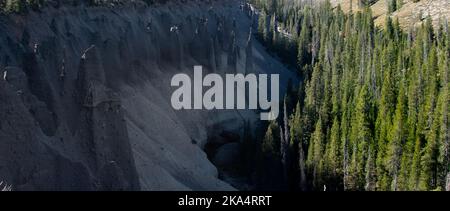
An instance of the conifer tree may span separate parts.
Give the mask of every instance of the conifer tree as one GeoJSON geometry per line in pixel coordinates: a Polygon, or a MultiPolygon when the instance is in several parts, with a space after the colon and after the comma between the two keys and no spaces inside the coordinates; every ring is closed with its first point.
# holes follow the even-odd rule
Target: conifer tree
{"type": "Polygon", "coordinates": [[[438,98],[435,115],[435,121],[433,125],[433,130],[436,130],[438,134],[439,155],[438,160],[440,168],[441,173],[438,175],[439,179],[438,183],[445,190],[450,191],[450,133],[450,126],[448,116],[450,109],[449,102],[450,98],[449,95],[450,88],[449,77],[449,54],[445,54],[445,49],[440,55],[440,63],[439,74],[441,77],[441,85],[438,98]]]}
{"type": "Polygon", "coordinates": [[[260,37],[264,40],[265,40],[265,35],[263,34],[267,33],[267,26],[266,22],[267,18],[266,19],[266,14],[263,10],[262,12],[260,12],[258,20],[258,33],[260,37]]]}
{"type": "Polygon", "coordinates": [[[343,161],[341,153],[341,148],[340,127],[340,123],[337,117],[335,117],[333,121],[333,122],[330,133],[329,147],[327,149],[326,156],[327,154],[326,161],[327,165],[326,163],[327,168],[326,168],[331,179],[330,179],[332,183],[337,185],[340,184],[340,178],[342,178],[343,165],[343,161]]]}
{"type": "Polygon", "coordinates": [[[272,121],[269,126],[268,128],[265,136],[262,143],[262,151],[265,156],[275,159],[280,156],[280,136],[279,127],[276,121],[272,121]]]}
{"type": "Polygon", "coordinates": [[[313,184],[315,188],[316,188],[320,187],[322,174],[322,170],[320,165],[322,160],[324,146],[323,148],[323,141],[325,137],[324,136],[322,126],[322,121],[319,117],[319,119],[316,124],[315,130],[311,137],[310,143],[309,144],[308,155],[306,163],[307,167],[310,171],[312,175],[313,179],[313,184]]]}
{"type": "Polygon", "coordinates": [[[372,102],[372,98],[370,94],[366,85],[364,85],[361,90],[357,99],[355,111],[351,126],[352,128],[350,137],[351,143],[356,149],[353,156],[356,161],[352,174],[356,175],[355,182],[356,185],[355,188],[360,189],[364,188],[365,180],[365,163],[367,159],[367,152],[369,148],[370,143],[372,142],[373,136],[372,128],[374,112],[372,102]]]}
{"type": "Polygon", "coordinates": [[[290,133],[291,143],[291,147],[298,146],[298,156],[299,180],[299,186],[300,190],[306,190],[307,186],[306,170],[305,159],[306,159],[305,152],[305,144],[302,137],[301,113],[300,104],[300,103],[297,103],[294,114],[292,117],[291,122],[290,133]]]}
{"type": "Polygon", "coordinates": [[[391,190],[396,191],[398,190],[398,180],[400,168],[402,152],[402,144],[405,143],[406,135],[405,129],[406,127],[405,123],[406,121],[406,111],[405,107],[406,101],[406,97],[403,85],[402,85],[399,92],[395,114],[395,115],[391,132],[391,136],[389,144],[387,149],[388,151],[386,165],[389,171],[392,178],[391,186],[391,190]]]}

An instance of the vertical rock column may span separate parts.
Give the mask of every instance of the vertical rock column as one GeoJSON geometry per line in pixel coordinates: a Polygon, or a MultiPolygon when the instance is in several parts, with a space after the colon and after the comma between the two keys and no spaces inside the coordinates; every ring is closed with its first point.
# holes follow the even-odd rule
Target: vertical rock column
{"type": "Polygon", "coordinates": [[[236,36],[234,31],[232,31],[231,34],[231,40],[228,49],[228,68],[227,72],[232,73],[237,73],[237,63],[239,48],[236,44],[236,36]]]}
{"type": "Polygon", "coordinates": [[[217,72],[217,65],[216,60],[217,62],[216,56],[215,41],[214,37],[211,37],[209,43],[209,53],[208,51],[209,57],[209,65],[211,69],[212,72],[217,72]]]}
{"type": "Polygon", "coordinates": [[[253,41],[252,28],[250,28],[249,35],[246,46],[246,61],[245,72],[244,74],[252,73],[253,71],[253,41]]]}
{"type": "Polygon", "coordinates": [[[91,158],[91,165],[99,183],[99,190],[139,190],[139,183],[132,153],[120,100],[117,94],[106,86],[104,69],[96,48],[94,45],[87,49],[82,57],[78,81],[79,90],[82,92],[78,95],[81,106],[82,124],[80,131],[82,136],[87,143],[86,145],[93,156],[91,158]]]}

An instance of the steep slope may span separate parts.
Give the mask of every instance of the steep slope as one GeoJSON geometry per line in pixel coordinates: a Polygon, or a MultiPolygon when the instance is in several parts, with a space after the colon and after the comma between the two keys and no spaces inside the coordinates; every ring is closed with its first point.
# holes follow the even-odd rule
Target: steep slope
{"type": "Polygon", "coordinates": [[[139,2],[113,8],[97,7],[90,8],[80,7],[45,8],[42,12],[29,14],[25,16],[0,16],[0,66],[7,80],[0,80],[0,179],[12,185],[15,190],[233,190],[231,186],[219,180],[217,168],[211,164],[203,150],[208,138],[225,130],[240,134],[246,119],[257,125],[259,116],[254,111],[175,111],[170,104],[171,93],[170,78],[177,73],[193,74],[193,65],[203,65],[206,72],[226,73],[233,72],[281,73],[281,83],[286,84],[290,77],[295,80],[296,76],[268,54],[262,46],[255,40],[251,46],[247,46],[251,20],[242,10],[238,1],[199,2],[194,1],[186,3],[172,2],[155,7],[149,7],[139,2]]]}
{"type": "MultiPolygon", "coordinates": [[[[422,0],[415,2],[412,0],[402,0],[403,4],[399,9],[391,14],[391,17],[398,18],[401,25],[405,28],[411,27],[421,23],[428,16],[432,17],[434,25],[438,25],[440,21],[444,19],[450,20],[450,1],[446,0],[422,0]]],[[[384,24],[388,10],[387,0],[376,0],[371,6],[375,19],[376,17],[375,23],[380,26],[384,24]]],[[[334,5],[341,4],[344,11],[350,11],[350,5],[352,5],[353,11],[357,11],[361,9],[358,4],[358,0],[331,0],[330,2],[334,5]]]]}

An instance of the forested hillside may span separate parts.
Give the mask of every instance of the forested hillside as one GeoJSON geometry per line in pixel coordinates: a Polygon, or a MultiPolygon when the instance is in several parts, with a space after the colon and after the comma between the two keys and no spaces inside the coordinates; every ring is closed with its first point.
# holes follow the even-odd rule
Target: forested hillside
{"type": "MultiPolygon", "coordinates": [[[[304,84],[297,88],[290,88],[284,104],[284,118],[270,124],[262,144],[262,151],[265,157],[283,165],[285,182],[290,189],[312,190],[450,190],[449,119],[449,74],[450,34],[447,20],[442,18],[437,28],[432,26],[432,17],[427,17],[418,27],[406,29],[400,27],[398,20],[387,17],[382,27],[376,27],[371,9],[367,6],[358,11],[344,12],[340,6],[334,7],[328,2],[312,5],[298,1],[252,0],[252,4],[259,10],[258,31],[259,37],[271,51],[296,69],[304,77],[304,84]]],[[[268,163],[265,168],[270,168],[268,163]]]]}

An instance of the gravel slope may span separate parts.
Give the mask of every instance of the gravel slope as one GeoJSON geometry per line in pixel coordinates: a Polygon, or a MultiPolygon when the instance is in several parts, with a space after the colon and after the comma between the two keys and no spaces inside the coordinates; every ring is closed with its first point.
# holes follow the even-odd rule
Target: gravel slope
{"type": "Polygon", "coordinates": [[[0,80],[0,180],[10,184],[14,190],[234,190],[231,186],[217,179],[217,170],[206,157],[203,148],[209,136],[224,130],[241,133],[244,120],[250,120],[254,124],[258,124],[259,115],[252,111],[174,111],[170,105],[170,97],[173,90],[170,86],[170,80],[173,75],[180,72],[192,74],[194,65],[205,65],[206,71],[219,73],[248,71],[260,73],[281,73],[281,81],[284,86],[290,78],[297,78],[294,74],[266,52],[264,48],[254,39],[252,47],[246,47],[251,20],[240,8],[238,1],[220,1],[211,3],[190,2],[186,4],[172,3],[152,8],[137,3],[118,8],[73,8],[47,9],[42,12],[21,16],[0,17],[0,69],[7,72],[6,80],[0,80]],[[232,30],[236,33],[235,51],[229,50],[232,45],[232,30]],[[247,58],[248,48],[252,49],[254,56],[247,58]],[[246,68],[249,62],[255,65],[250,69],[246,68]],[[175,25],[180,30],[172,30],[175,25]]]}

